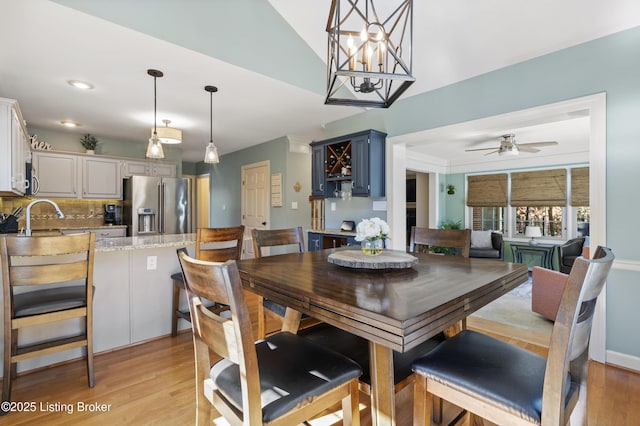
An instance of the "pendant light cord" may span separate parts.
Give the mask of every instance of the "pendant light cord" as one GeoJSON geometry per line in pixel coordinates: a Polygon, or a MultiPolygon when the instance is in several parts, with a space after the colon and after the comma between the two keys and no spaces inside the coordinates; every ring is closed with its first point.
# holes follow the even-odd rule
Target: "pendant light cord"
{"type": "Polygon", "coordinates": [[[157,115],[157,96],[156,81],[157,79],[155,75],[154,77],[154,136],[157,136],[157,127],[156,129],[157,118],[156,113],[157,115]]]}
{"type": "Polygon", "coordinates": [[[214,92],[210,92],[210,143],[213,143],[212,136],[212,98],[212,93],[214,92]]]}

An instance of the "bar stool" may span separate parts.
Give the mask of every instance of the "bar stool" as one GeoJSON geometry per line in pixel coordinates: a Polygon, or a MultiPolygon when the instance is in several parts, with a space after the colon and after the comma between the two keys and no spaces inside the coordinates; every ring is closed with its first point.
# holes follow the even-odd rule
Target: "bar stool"
{"type": "MultiPolygon", "coordinates": [[[[196,236],[196,259],[205,260],[215,262],[223,262],[229,260],[240,260],[242,252],[242,247],[244,231],[244,226],[239,226],[235,227],[215,228],[198,228],[196,236]]],[[[172,326],[172,337],[177,335],[178,320],[181,318],[190,322],[191,318],[188,310],[184,311],[179,309],[180,295],[184,293],[185,287],[182,272],[178,272],[171,275],[171,279],[173,283],[172,326]]],[[[207,306],[209,310],[217,314],[228,309],[228,305],[218,303],[214,301],[208,301],[207,306]]]]}
{"type": "Polygon", "coordinates": [[[6,236],[0,237],[0,258],[2,266],[2,274],[4,305],[4,340],[3,401],[10,401],[12,379],[16,377],[17,363],[25,360],[79,347],[86,347],[88,386],[93,388],[94,382],[92,324],[93,280],[95,233],[78,234],[44,237],[28,237],[6,236]],[[19,329],[66,320],[79,317],[84,323],[84,330],[74,336],[57,337],[40,343],[18,346],[19,329]]]}

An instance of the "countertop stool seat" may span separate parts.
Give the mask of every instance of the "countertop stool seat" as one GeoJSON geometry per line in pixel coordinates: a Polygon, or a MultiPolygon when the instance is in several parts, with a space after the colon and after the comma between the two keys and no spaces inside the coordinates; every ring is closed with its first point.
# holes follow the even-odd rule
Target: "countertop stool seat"
{"type": "MultiPolygon", "coordinates": [[[[16,375],[18,362],[76,348],[86,348],[87,375],[89,388],[94,386],[92,306],[94,293],[93,276],[95,241],[95,232],[69,235],[30,237],[0,236],[0,262],[2,266],[2,279],[4,303],[4,352],[2,401],[11,401],[11,383],[16,375]],[[69,319],[80,319],[80,331],[74,334],[68,331],[62,335],[48,336],[41,342],[19,344],[19,333],[22,329],[58,323],[69,319]]],[[[3,409],[0,414],[8,414],[3,409]]]]}
{"type": "MultiPolygon", "coordinates": [[[[201,228],[197,229],[196,238],[196,258],[202,260],[221,262],[229,260],[240,260],[242,253],[242,246],[244,235],[244,226],[239,226],[235,227],[215,228],[201,228]]],[[[170,275],[173,285],[172,314],[172,336],[176,337],[178,329],[178,321],[181,319],[191,322],[191,318],[189,310],[180,310],[180,296],[185,293],[185,286],[182,272],[177,272],[170,275]]],[[[212,312],[218,314],[229,309],[227,305],[214,301],[202,300],[206,307],[212,312]]]]}

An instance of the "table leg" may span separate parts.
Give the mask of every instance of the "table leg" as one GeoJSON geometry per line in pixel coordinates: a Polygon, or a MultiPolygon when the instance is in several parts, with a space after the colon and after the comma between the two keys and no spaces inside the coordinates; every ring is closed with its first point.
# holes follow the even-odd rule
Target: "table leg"
{"type": "Polygon", "coordinates": [[[300,322],[301,317],[301,313],[294,309],[287,307],[285,312],[285,316],[283,320],[282,331],[287,331],[296,334],[298,330],[300,322]]]}
{"type": "Polygon", "coordinates": [[[371,406],[372,426],[396,426],[395,399],[395,394],[393,373],[394,369],[393,364],[393,350],[374,342],[369,342],[371,386],[371,406]]]}

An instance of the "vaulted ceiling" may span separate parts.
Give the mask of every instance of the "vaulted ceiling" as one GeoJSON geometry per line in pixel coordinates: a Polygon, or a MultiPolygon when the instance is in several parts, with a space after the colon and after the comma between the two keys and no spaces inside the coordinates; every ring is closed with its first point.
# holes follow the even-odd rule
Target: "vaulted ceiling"
{"type": "MultiPolygon", "coordinates": [[[[18,99],[27,123],[32,128],[63,130],[59,121],[67,119],[82,123],[82,127],[67,132],[79,138],[84,133],[146,145],[153,122],[153,80],[145,71],[150,68],[162,70],[165,76],[157,81],[159,127],[163,118],[183,131],[183,160],[200,162],[209,136],[209,94],[202,89],[208,84],[219,88],[213,99],[213,137],[222,155],[283,136],[306,142],[324,137],[323,124],[363,112],[359,107],[324,106],[326,41],[325,27],[331,0],[209,0],[107,0],[0,0],[0,91],[2,97],[18,99]],[[92,83],[95,89],[81,92],[66,83],[74,78],[92,83]]],[[[548,53],[640,25],[640,3],[633,0],[542,0],[535,2],[492,0],[482,2],[421,0],[414,3],[414,74],[417,82],[403,95],[403,99],[548,53]]],[[[584,117],[568,117],[547,123],[480,129],[474,134],[441,135],[449,142],[432,154],[448,159],[467,148],[492,146],[500,134],[517,130],[519,141],[584,139],[566,132],[561,123],[571,118],[573,128],[584,130],[584,117]]]]}

